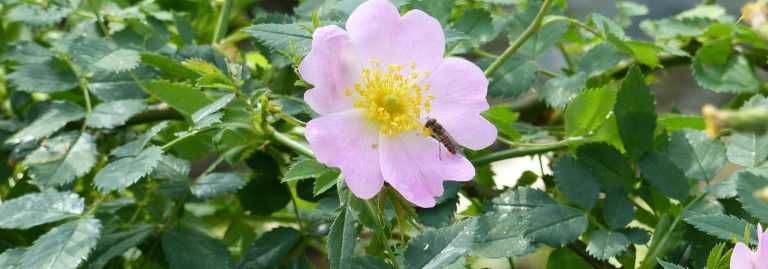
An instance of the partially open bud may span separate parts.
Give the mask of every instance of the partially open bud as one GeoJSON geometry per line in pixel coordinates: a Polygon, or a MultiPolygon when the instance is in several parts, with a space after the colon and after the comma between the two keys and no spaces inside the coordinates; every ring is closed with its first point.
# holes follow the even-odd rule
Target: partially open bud
{"type": "Polygon", "coordinates": [[[706,132],[711,136],[716,136],[724,129],[729,129],[740,132],[764,133],[768,128],[768,107],[763,106],[744,109],[739,111],[729,110],[720,110],[711,105],[705,105],[702,109],[702,114],[706,124],[706,132]]]}

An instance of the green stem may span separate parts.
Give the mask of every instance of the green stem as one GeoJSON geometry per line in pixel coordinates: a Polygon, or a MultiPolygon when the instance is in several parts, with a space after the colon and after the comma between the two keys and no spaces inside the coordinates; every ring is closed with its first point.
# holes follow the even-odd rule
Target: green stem
{"type": "Polygon", "coordinates": [[[230,17],[234,2],[233,0],[224,0],[224,2],[219,15],[216,26],[215,31],[213,35],[212,44],[216,44],[226,33],[228,28],[229,18],[230,17]]]}
{"type": "MultiPolygon", "coordinates": [[[[292,191],[291,196],[291,198],[293,206],[294,213],[296,217],[296,219],[300,229],[300,231],[305,232],[304,223],[301,216],[297,203],[297,200],[295,195],[292,191]]],[[[287,184],[289,183],[284,183],[287,184]]]]}
{"type": "Polygon", "coordinates": [[[502,53],[485,71],[485,77],[492,77],[495,72],[531,37],[534,33],[538,31],[542,24],[542,21],[552,1],[550,0],[544,0],[544,1],[541,7],[531,23],[525,31],[502,53]]]}
{"type": "Polygon", "coordinates": [[[572,58],[568,52],[567,51],[565,47],[562,43],[558,43],[558,48],[561,53],[568,68],[568,72],[574,72],[572,71],[576,69],[576,66],[572,58]]]}
{"type": "Polygon", "coordinates": [[[539,68],[538,70],[538,74],[539,73],[550,78],[554,78],[559,77],[559,73],[558,75],[556,72],[543,68],[539,68]]]}
{"type": "Polygon", "coordinates": [[[162,146],[162,150],[165,151],[172,147],[176,144],[186,139],[195,135],[209,131],[215,129],[214,127],[207,127],[209,128],[198,129],[200,130],[190,131],[190,132],[175,139],[169,142],[162,146]]]}
{"type": "Polygon", "coordinates": [[[548,17],[548,19],[547,23],[549,23],[559,21],[565,21],[569,23],[573,24],[591,33],[597,37],[604,39],[603,35],[600,32],[584,23],[578,20],[569,17],[561,16],[550,16],[552,17],[548,17]]]}
{"type": "Polygon", "coordinates": [[[305,145],[299,142],[292,139],[286,135],[277,131],[273,130],[271,133],[271,137],[277,142],[294,150],[298,153],[311,158],[315,158],[313,152],[305,145]]]}
{"type": "Polygon", "coordinates": [[[661,253],[665,246],[669,241],[671,235],[677,227],[681,220],[683,215],[688,209],[688,208],[696,203],[703,198],[706,194],[706,192],[700,194],[688,203],[685,206],[681,211],[675,218],[669,228],[660,235],[660,239],[649,247],[648,252],[645,258],[638,269],[651,269],[656,267],[657,261],[657,257],[663,256],[661,255],[665,253],[661,253]]]}
{"type": "Polygon", "coordinates": [[[517,148],[504,150],[470,159],[475,166],[477,166],[488,164],[496,161],[518,157],[526,156],[544,153],[561,149],[566,148],[573,143],[588,141],[588,138],[574,138],[560,141],[556,143],[548,144],[516,144],[519,145],[525,145],[528,147],[522,148],[517,148]]]}

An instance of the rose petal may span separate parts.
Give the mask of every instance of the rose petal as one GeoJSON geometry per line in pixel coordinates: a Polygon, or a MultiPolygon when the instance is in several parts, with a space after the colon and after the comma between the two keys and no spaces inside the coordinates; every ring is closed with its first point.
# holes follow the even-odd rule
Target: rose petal
{"type": "Polygon", "coordinates": [[[748,247],[739,241],[736,245],[733,251],[730,262],[730,269],[753,269],[752,264],[754,259],[754,255],[748,247]]]}
{"type": "Polygon", "coordinates": [[[362,64],[368,64],[370,60],[377,60],[385,66],[392,64],[408,65],[414,61],[419,71],[430,71],[440,63],[445,50],[445,36],[439,21],[419,10],[412,10],[401,17],[396,7],[389,0],[370,0],[360,5],[350,16],[346,23],[346,27],[354,43],[361,53],[361,57],[366,60],[362,64]]]}
{"type": "Polygon", "coordinates": [[[378,139],[378,131],[367,124],[360,110],[350,110],[343,112],[335,113],[322,116],[307,123],[305,134],[311,148],[316,156],[317,160],[327,165],[340,168],[347,185],[356,196],[365,199],[369,199],[379,192],[384,183],[379,163],[379,153],[377,149],[378,139]]]}
{"type": "Polygon", "coordinates": [[[304,99],[311,108],[321,115],[346,110],[352,107],[352,99],[344,94],[344,89],[352,87],[359,77],[361,70],[357,54],[349,35],[342,29],[336,26],[326,26],[314,30],[312,47],[309,53],[303,60],[299,66],[299,72],[304,80],[312,84],[314,88],[305,92],[304,99]]]}
{"type": "Polygon", "coordinates": [[[760,261],[759,266],[755,269],[768,269],[768,231],[764,231],[758,223],[758,235],[757,233],[758,240],[758,244],[756,256],[756,261],[760,261]]]}
{"type": "Polygon", "coordinates": [[[385,180],[408,200],[420,207],[434,207],[436,198],[443,194],[443,181],[447,180],[458,181],[464,181],[471,180],[475,173],[474,168],[464,156],[451,154],[433,138],[423,136],[422,134],[411,132],[390,137],[383,134],[380,138],[380,150],[381,170],[385,180]]]}
{"type": "Polygon", "coordinates": [[[488,81],[479,67],[469,61],[459,58],[449,57],[443,61],[425,82],[430,85],[430,90],[426,92],[434,97],[431,106],[431,111],[428,116],[436,119],[454,138],[460,144],[466,147],[477,150],[487,147],[495,141],[497,136],[497,130],[491,123],[478,114],[489,108],[486,98],[488,81]]]}

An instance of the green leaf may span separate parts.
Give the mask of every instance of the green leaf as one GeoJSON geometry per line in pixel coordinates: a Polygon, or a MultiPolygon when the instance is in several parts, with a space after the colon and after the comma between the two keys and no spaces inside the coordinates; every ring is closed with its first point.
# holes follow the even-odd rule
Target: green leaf
{"type": "Polygon", "coordinates": [[[417,208],[418,222],[426,226],[437,228],[444,227],[450,225],[454,218],[457,210],[458,202],[459,201],[458,197],[454,193],[454,198],[450,198],[444,201],[438,203],[435,207],[431,208],[417,208]]]}
{"type": "Polygon", "coordinates": [[[148,95],[141,88],[141,82],[133,79],[132,75],[135,75],[138,80],[148,80],[153,79],[156,75],[154,71],[147,68],[139,68],[130,73],[119,73],[104,71],[96,71],[88,82],[88,90],[100,100],[105,102],[129,99],[143,99],[148,95]]]}
{"type": "Polygon", "coordinates": [[[289,167],[282,180],[282,182],[287,182],[310,178],[316,178],[329,171],[329,168],[313,159],[299,160],[289,167]]]}
{"type": "Polygon", "coordinates": [[[145,53],[141,53],[141,58],[142,62],[152,66],[156,68],[160,71],[164,73],[169,74],[176,77],[189,80],[197,80],[200,76],[198,73],[192,70],[180,63],[176,60],[166,56],[158,54],[143,52],[145,53]]]}
{"type": "Polygon", "coordinates": [[[198,73],[201,77],[196,80],[196,86],[204,88],[216,88],[235,89],[237,86],[215,65],[200,59],[193,58],[185,60],[182,64],[186,67],[198,73]]]}
{"type": "Polygon", "coordinates": [[[96,106],[92,112],[86,117],[86,125],[93,128],[106,128],[108,129],[123,125],[129,119],[133,116],[143,111],[147,107],[142,100],[120,100],[110,102],[102,103],[96,106]]]}
{"type": "Polygon", "coordinates": [[[9,138],[5,143],[15,144],[24,143],[46,137],[54,133],[66,125],[67,123],[81,119],[85,116],[85,111],[79,106],[66,102],[53,102],[48,105],[45,112],[31,123],[27,126],[9,138]]]}
{"type": "Polygon", "coordinates": [[[658,153],[652,152],[645,155],[638,161],[638,165],[642,177],[648,181],[655,189],[668,196],[682,202],[688,198],[689,188],[688,181],[683,171],[676,166],[668,157],[658,153]]]}
{"type": "Polygon", "coordinates": [[[650,239],[650,235],[648,231],[638,228],[633,228],[628,228],[623,230],[624,234],[627,236],[628,240],[634,244],[643,245],[645,245],[650,239]]]}
{"type": "Polygon", "coordinates": [[[577,68],[578,72],[587,74],[588,77],[598,75],[613,67],[623,60],[627,58],[625,54],[609,43],[601,43],[588,51],[587,51],[578,63],[577,68]]]}
{"type": "Polygon", "coordinates": [[[204,176],[195,182],[191,187],[192,194],[199,198],[204,199],[220,195],[224,193],[237,191],[246,184],[245,180],[236,173],[212,173],[204,176]]]}
{"type": "Polygon", "coordinates": [[[150,177],[158,179],[183,179],[187,178],[190,173],[191,167],[189,161],[175,157],[169,154],[165,154],[162,158],[157,167],[151,173],[150,177]]]}
{"type": "Polygon", "coordinates": [[[51,3],[50,5],[44,6],[32,4],[20,4],[10,9],[6,15],[8,22],[21,22],[33,26],[48,26],[56,24],[66,17],[73,11],[73,7],[51,3]]]}
{"type": "Polygon", "coordinates": [[[728,160],[736,164],[747,167],[754,167],[759,165],[765,161],[768,157],[768,135],[756,133],[736,133],[731,136],[727,149],[727,154],[728,160]]]}
{"type": "Polygon", "coordinates": [[[566,109],[564,118],[565,124],[565,130],[567,135],[573,137],[584,136],[589,134],[601,127],[606,120],[613,108],[616,100],[616,92],[606,87],[590,90],[581,93],[573,99],[566,109]]]}
{"type": "Polygon", "coordinates": [[[153,233],[154,226],[146,224],[140,224],[122,232],[120,230],[105,234],[99,242],[89,260],[89,269],[101,269],[112,259],[122,255],[130,249],[139,245],[153,233]]]}
{"type": "Polygon", "coordinates": [[[125,157],[133,157],[139,155],[152,138],[158,134],[164,129],[168,126],[168,122],[162,122],[157,124],[152,127],[139,137],[133,141],[132,141],[114,149],[110,153],[110,155],[120,158],[125,157]]]}
{"type": "Polygon", "coordinates": [[[16,266],[18,265],[22,257],[26,250],[20,247],[18,248],[8,249],[0,254],[0,268],[13,269],[17,268],[16,266]]]}
{"type": "Polygon", "coordinates": [[[46,223],[57,221],[76,216],[82,213],[84,209],[84,200],[75,194],[68,192],[43,192],[41,193],[32,193],[13,199],[6,201],[0,205],[0,215],[4,217],[0,221],[0,227],[7,229],[25,229],[46,223]]]}
{"type": "Polygon", "coordinates": [[[315,179],[313,189],[313,195],[317,197],[318,196],[329,189],[335,186],[339,181],[343,180],[343,176],[338,169],[332,169],[334,170],[329,170],[321,175],[315,179]]]}
{"type": "Polygon", "coordinates": [[[657,262],[661,265],[663,269],[685,269],[687,268],[676,264],[675,264],[661,260],[657,258],[657,262]]]}
{"type": "Polygon", "coordinates": [[[606,260],[619,254],[628,248],[630,242],[624,234],[618,232],[605,230],[597,230],[591,234],[589,242],[586,249],[589,254],[600,260],[606,260]]]}
{"type": "Polygon", "coordinates": [[[548,196],[544,191],[530,188],[518,188],[502,193],[491,201],[490,208],[497,212],[516,213],[523,213],[541,207],[557,205],[557,203],[548,196]]]}
{"type": "Polygon", "coordinates": [[[241,269],[275,268],[287,256],[297,243],[301,242],[302,236],[300,232],[291,228],[280,227],[268,232],[263,235],[252,243],[242,256],[236,267],[236,268],[241,269]]]}
{"type": "Polygon", "coordinates": [[[60,269],[75,269],[84,260],[96,245],[100,236],[101,224],[99,220],[94,218],[86,218],[63,224],[52,229],[37,239],[27,250],[23,255],[18,267],[19,268],[60,269]]]}
{"type": "Polygon", "coordinates": [[[744,209],[762,222],[768,222],[768,204],[761,199],[755,196],[755,193],[762,190],[768,186],[768,179],[764,175],[760,175],[749,172],[740,172],[737,181],[738,200],[742,203],[744,209]]]}
{"type": "Polygon", "coordinates": [[[98,60],[98,61],[94,63],[95,66],[104,70],[115,72],[123,72],[132,70],[138,67],[141,61],[139,53],[137,51],[128,49],[120,49],[115,51],[114,51],[98,60]]]}
{"type": "Polygon", "coordinates": [[[158,80],[144,83],[144,87],[154,96],[186,116],[190,116],[197,111],[211,103],[211,101],[198,89],[187,84],[170,82],[171,81],[158,80]]]}
{"type": "Polygon", "coordinates": [[[513,126],[517,121],[519,114],[510,110],[509,108],[501,106],[494,106],[488,110],[481,113],[481,115],[491,122],[501,133],[505,135],[509,138],[515,140],[520,138],[520,134],[513,126]]]}
{"type": "Polygon", "coordinates": [[[104,39],[93,37],[81,36],[70,43],[67,49],[75,64],[76,64],[80,67],[83,72],[92,73],[103,70],[107,71],[96,66],[96,63],[112,53],[114,51],[104,39]]]}
{"type": "Polygon", "coordinates": [[[631,222],[634,218],[635,210],[632,203],[628,198],[626,193],[620,189],[612,189],[608,192],[604,202],[603,217],[610,228],[614,229],[618,229],[622,228],[631,222]]]}
{"type": "Polygon", "coordinates": [[[578,161],[590,171],[604,188],[613,187],[620,187],[628,191],[631,189],[635,181],[634,172],[628,161],[616,149],[609,145],[604,143],[591,143],[578,147],[577,154],[578,161]]]}
{"type": "Polygon", "coordinates": [[[727,63],[731,55],[732,51],[732,40],[729,38],[724,38],[724,39],[705,45],[699,49],[696,56],[699,62],[706,65],[715,64],[721,65],[727,63]]]}
{"type": "Polygon", "coordinates": [[[27,156],[24,163],[29,169],[30,176],[35,182],[45,186],[59,186],[70,183],[75,179],[84,175],[89,172],[96,163],[98,155],[97,147],[93,135],[86,133],[69,132],[55,137],[48,140],[40,147],[27,156]]]}
{"type": "Polygon", "coordinates": [[[549,256],[547,261],[547,265],[546,269],[578,269],[591,268],[592,266],[588,263],[583,260],[579,255],[567,248],[558,248],[553,251],[549,256]]]}
{"type": "Polygon", "coordinates": [[[569,200],[586,209],[591,209],[597,201],[600,188],[597,177],[592,174],[588,167],[569,155],[560,159],[555,165],[554,174],[558,188],[569,200]]]}
{"type": "MultiPolygon", "coordinates": [[[[745,238],[744,233],[746,227],[750,231],[755,231],[756,229],[753,225],[742,219],[733,216],[725,215],[698,215],[683,219],[687,222],[692,225],[697,229],[719,239],[728,241],[735,239],[741,239],[745,238]]],[[[757,244],[757,237],[754,233],[750,233],[750,244],[757,244]]]]}
{"type": "Polygon", "coordinates": [[[116,190],[122,190],[130,186],[149,173],[155,168],[161,159],[163,152],[161,148],[156,146],[152,146],[144,150],[135,157],[125,157],[112,162],[99,171],[94,178],[94,183],[101,192],[107,193],[116,190]]]}
{"type": "Polygon", "coordinates": [[[493,27],[493,23],[491,15],[488,11],[481,9],[470,9],[464,11],[462,15],[453,25],[453,29],[462,33],[469,37],[469,38],[462,42],[468,49],[476,47],[489,41],[495,37],[496,33],[493,27]]]}
{"type": "Polygon", "coordinates": [[[28,92],[51,93],[65,91],[75,88],[79,85],[78,79],[69,66],[60,60],[56,58],[38,63],[30,63],[19,66],[15,71],[7,76],[11,83],[19,90],[28,92]]]}
{"type": "Polygon", "coordinates": [[[728,269],[730,265],[731,251],[724,252],[726,247],[725,243],[722,242],[715,245],[710,252],[707,258],[706,268],[717,269],[728,269]]]}
{"type": "Polygon", "coordinates": [[[382,258],[371,256],[367,256],[363,257],[352,257],[350,260],[350,265],[352,269],[393,269],[393,267],[385,262],[382,258]]]}
{"type": "Polygon", "coordinates": [[[444,228],[426,231],[415,237],[410,241],[404,255],[406,263],[406,268],[419,269],[442,268],[452,263],[469,252],[474,237],[474,233],[477,228],[477,219],[471,219],[444,228]]]}
{"type": "Polygon", "coordinates": [[[238,197],[244,210],[250,211],[253,215],[269,215],[284,208],[291,199],[291,194],[287,186],[280,181],[280,175],[278,170],[273,168],[280,166],[270,154],[256,151],[246,161],[251,168],[255,172],[253,176],[246,186],[238,192],[238,197]],[[262,195],[253,195],[253,193],[259,193],[262,195]]]}
{"type": "Polygon", "coordinates": [[[699,180],[712,180],[726,163],[726,147],[718,140],[709,138],[704,132],[690,131],[685,130],[673,133],[667,149],[667,155],[680,169],[684,171],[686,176],[692,178],[699,180]]]}
{"type": "Polygon", "coordinates": [[[43,63],[51,59],[55,56],[48,49],[41,46],[34,42],[30,41],[23,41],[15,45],[12,50],[7,53],[6,58],[7,60],[11,60],[21,64],[38,63],[43,63]]]}
{"type": "Polygon", "coordinates": [[[669,132],[674,132],[685,129],[698,130],[703,131],[706,127],[704,120],[701,116],[685,115],[676,114],[670,113],[660,114],[658,120],[658,124],[663,128],[669,132]]]}
{"type": "Polygon", "coordinates": [[[658,55],[663,49],[652,43],[631,40],[622,42],[630,49],[633,56],[635,60],[639,63],[647,66],[653,68],[661,67],[660,62],[658,55]]]}
{"type": "Polygon", "coordinates": [[[648,87],[645,82],[642,74],[638,67],[633,67],[628,72],[626,77],[621,84],[621,88],[618,93],[614,110],[616,114],[619,130],[626,152],[633,160],[637,160],[641,155],[653,147],[654,132],[656,127],[655,98],[648,87]]]}
{"type": "Polygon", "coordinates": [[[693,61],[692,69],[694,77],[701,87],[717,92],[728,93],[754,93],[759,90],[761,83],[757,77],[752,66],[744,56],[731,56],[727,62],[723,64],[706,64],[702,63],[702,55],[700,50],[693,61]]]}
{"type": "Polygon", "coordinates": [[[248,27],[243,30],[251,35],[265,45],[277,51],[287,51],[294,52],[298,55],[302,55],[306,52],[308,52],[311,45],[312,33],[299,24],[277,24],[267,23],[265,24],[258,24],[248,27]]]}
{"type": "Polygon", "coordinates": [[[163,234],[162,241],[162,247],[171,269],[198,269],[221,268],[229,268],[229,253],[226,246],[222,242],[207,235],[196,231],[183,228],[175,228],[163,234]]]}
{"type": "Polygon", "coordinates": [[[355,227],[355,220],[354,215],[349,206],[345,206],[343,210],[338,215],[331,226],[328,236],[328,255],[331,269],[344,269],[351,268],[351,264],[350,260],[354,252],[355,246],[357,239],[357,231],[355,227]]]}
{"type": "Polygon", "coordinates": [[[587,217],[581,212],[573,208],[558,206],[546,206],[535,209],[530,212],[530,217],[528,226],[526,232],[526,237],[553,247],[558,246],[563,246],[575,240],[586,231],[588,224],[587,217]]]}
{"type": "Polygon", "coordinates": [[[413,9],[418,9],[423,11],[435,18],[443,25],[447,24],[453,5],[454,7],[454,0],[411,0],[411,4],[413,9]]]}
{"type": "MultiPolygon", "coordinates": [[[[746,133],[739,132],[732,135],[727,146],[727,154],[728,160],[736,164],[747,167],[756,167],[768,159],[768,134],[764,133],[758,133],[754,132],[746,133]]],[[[768,106],[768,99],[759,95],[755,95],[742,106],[742,110],[751,108],[768,106]]]]}
{"type": "Polygon", "coordinates": [[[586,87],[587,77],[586,73],[578,73],[570,77],[562,77],[549,79],[539,94],[539,98],[544,100],[549,106],[557,108],[563,108],[586,87]]]}
{"type": "Polygon", "coordinates": [[[533,85],[535,81],[538,69],[538,66],[536,62],[518,57],[513,57],[502,65],[490,81],[488,94],[492,97],[513,97],[529,90],[533,85]]]}
{"type": "Polygon", "coordinates": [[[477,229],[474,243],[471,248],[471,255],[492,258],[499,258],[517,256],[523,256],[531,253],[537,248],[530,239],[526,237],[527,219],[520,216],[527,216],[513,212],[503,212],[491,213],[480,216],[477,220],[477,229]]]}
{"type": "Polygon", "coordinates": [[[193,123],[198,124],[204,118],[220,110],[226,106],[230,102],[234,99],[235,95],[233,94],[228,94],[223,96],[215,101],[204,107],[192,114],[191,118],[192,118],[193,123]]]}

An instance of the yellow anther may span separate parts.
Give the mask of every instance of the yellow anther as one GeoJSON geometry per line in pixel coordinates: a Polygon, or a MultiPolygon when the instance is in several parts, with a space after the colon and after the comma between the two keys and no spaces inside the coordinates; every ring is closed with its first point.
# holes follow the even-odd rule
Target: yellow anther
{"type": "Polygon", "coordinates": [[[419,121],[424,111],[429,112],[430,101],[435,98],[431,96],[423,96],[424,89],[429,89],[429,85],[422,85],[422,81],[428,76],[426,72],[417,72],[415,63],[410,63],[408,71],[404,71],[404,65],[388,65],[383,71],[379,61],[373,60],[369,68],[362,69],[360,82],[354,85],[354,93],[349,94],[355,96],[354,106],[364,110],[366,117],[379,126],[380,132],[387,135],[393,135],[408,131],[417,131],[424,132],[423,124],[419,121]]]}

